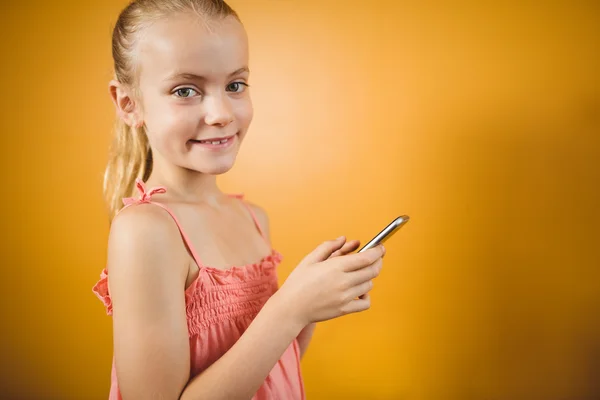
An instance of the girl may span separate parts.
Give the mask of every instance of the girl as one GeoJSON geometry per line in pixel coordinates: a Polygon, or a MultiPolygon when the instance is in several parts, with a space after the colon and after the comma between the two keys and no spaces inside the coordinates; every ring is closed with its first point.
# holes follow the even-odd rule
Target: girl
{"type": "Polygon", "coordinates": [[[248,91],[248,46],[246,33],[235,12],[221,0],[135,0],[122,11],[113,33],[112,46],[116,78],[108,86],[120,121],[113,151],[105,176],[105,191],[112,219],[108,245],[107,267],[93,290],[113,317],[114,357],[110,399],[305,399],[299,363],[317,322],[368,309],[372,280],[380,273],[384,251],[381,246],[360,254],[354,253],[359,243],[342,237],[321,244],[301,261],[279,289],[275,270],[282,256],[270,246],[268,219],[264,211],[240,197],[223,194],[216,185],[216,176],[231,170],[254,113],[248,91]],[[121,199],[137,190],[137,196],[121,199]]]}

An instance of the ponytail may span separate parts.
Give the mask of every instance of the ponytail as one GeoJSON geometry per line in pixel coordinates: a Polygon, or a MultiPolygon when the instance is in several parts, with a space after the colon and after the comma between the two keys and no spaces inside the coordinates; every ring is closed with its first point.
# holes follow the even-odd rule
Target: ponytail
{"type": "Polygon", "coordinates": [[[138,177],[146,182],[152,170],[152,154],[150,149],[145,131],[145,127],[137,128],[131,127],[118,118],[115,127],[115,135],[110,151],[108,163],[105,171],[103,188],[104,196],[108,208],[109,218],[111,222],[123,205],[122,198],[132,196],[135,185],[135,181],[138,177]]]}

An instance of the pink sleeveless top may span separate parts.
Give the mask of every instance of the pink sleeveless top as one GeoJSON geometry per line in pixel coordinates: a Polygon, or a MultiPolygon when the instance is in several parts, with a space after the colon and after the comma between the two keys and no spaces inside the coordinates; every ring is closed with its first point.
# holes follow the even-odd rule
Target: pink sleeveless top
{"type": "MultiPolygon", "coordinates": [[[[202,264],[192,244],[183,230],[174,213],[162,204],[151,201],[153,195],[167,192],[161,187],[147,191],[140,179],[136,183],[141,195],[138,199],[128,198],[123,200],[126,208],[136,204],[147,203],[154,204],[166,210],[175,221],[192,256],[199,267],[199,275],[185,291],[186,314],[190,348],[190,379],[202,372],[229,350],[244,332],[269,298],[278,288],[276,268],[283,257],[273,248],[270,254],[257,263],[240,266],[234,266],[225,270],[213,268],[202,264]]],[[[305,395],[300,366],[300,352],[298,341],[294,340],[271,371],[252,400],[277,399],[293,400],[297,399],[304,400],[305,395]]],[[[101,274],[101,278],[92,290],[104,304],[108,315],[112,315],[112,303],[108,288],[108,274],[105,268],[101,274]]],[[[113,360],[109,400],[121,399],[113,360]]],[[[267,240],[253,211],[243,200],[243,195],[233,195],[241,200],[248,210],[262,236],[267,240]]]]}

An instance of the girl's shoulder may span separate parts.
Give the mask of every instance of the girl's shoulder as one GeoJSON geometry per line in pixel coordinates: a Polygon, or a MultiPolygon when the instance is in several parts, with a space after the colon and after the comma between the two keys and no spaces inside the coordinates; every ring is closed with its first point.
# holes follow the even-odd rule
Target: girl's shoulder
{"type": "Polygon", "coordinates": [[[122,297],[155,296],[159,293],[170,293],[182,287],[185,282],[189,266],[189,260],[177,226],[166,211],[152,204],[139,204],[133,207],[125,207],[113,220],[109,234],[106,266],[92,290],[104,304],[108,314],[112,315],[113,296],[122,297]],[[109,279],[111,284],[109,289],[109,279]]]}
{"type": "Polygon", "coordinates": [[[169,212],[154,204],[142,203],[124,209],[114,218],[110,228],[108,243],[108,249],[107,270],[113,273],[110,269],[123,268],[147,268],[152,265],[159,267],[163,264],[153,261],[160,260],[168,260],[169,268],[174,265],[182,265],[182,272],[186,271],[187,253],[178,226],[169,212]]]}
{"type": "Polygon", "coordinates": [[[129,241],[141,242],[162,242],[167,241],[170,237],[179,235],[177,226],[168,212],[155,204],[147,203],[141,203],[134,206],[126,207],[117,214],[113,220],[110,227],[109,238],[116,237],[129,241]]]}

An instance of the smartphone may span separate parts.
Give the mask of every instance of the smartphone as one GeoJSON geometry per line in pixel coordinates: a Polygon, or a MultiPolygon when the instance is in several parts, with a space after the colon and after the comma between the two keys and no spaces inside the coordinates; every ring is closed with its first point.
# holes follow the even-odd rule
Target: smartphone
{"type": "Polygon", "coordinates": [[[409,216],[405,215],[399,217],[394,220],[378,234],[357,252],[360,253],[385,242],[388,239],[404,225],[409,220],[409,216]]]}

